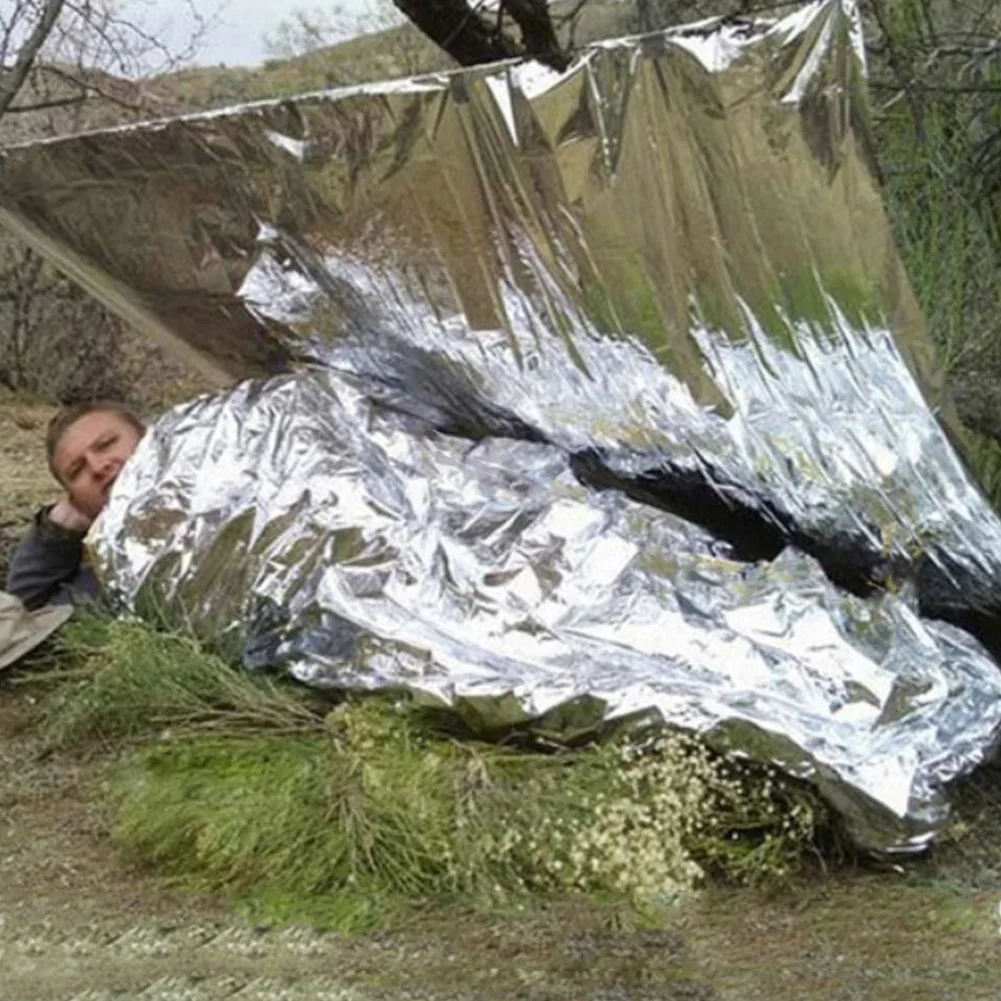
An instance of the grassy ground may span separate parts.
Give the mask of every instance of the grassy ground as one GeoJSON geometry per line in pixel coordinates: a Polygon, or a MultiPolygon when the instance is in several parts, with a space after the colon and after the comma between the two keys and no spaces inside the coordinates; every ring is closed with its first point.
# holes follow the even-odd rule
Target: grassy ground
{"type": "Polygon", "coordinates": [[[344,937],[296,928],[268,930],[236,920],[226,899],[168,893],[152,873],[124,864],[113,847],[97,761],[44,753],[37,736],[36,705],[9,683],[0,689],[0,850],[5,866],[0,888],[0,980],[10,1001],[80,997],[206,998],[550,998],[767,999],[771,1001],[890,999],[997,1001],[997,908],[1001,882],[978,865],[945,874],[930,864],[909,873],[844,871],[771,894],[754,891],[713,891],[671,912],[661,929],[637,929],[624,912],[551,900],[548,907],[509,913],[461,909],[431,911],[392,931],[344,937]]]}
{"type": "MultiPolygon", "coordinates": [[[[413,914],[393,930],[342,937],[293,927],[265,929],[234,916],[233,902],[221,895],[169,892],[159,872],[124,858],[115,846],[107,783],[112,757],[93,733],[52,742],[53,718],[34,669],[0,677],[0,980],[10,1001],[67,998],[404,998],[633,998],[812,999],[998,999],[998,903],[1001,885],[1001,771],[987,769],[956,792],[959,822],[934,858],[896,870],[859,867],[812,873],[779,892],[713,889],[676,905],[651,928],[619,904],[548,894],[530,908],[441,905],[413,914]]],[[[46,409],[0,399],[0,505],[9,534],[49,490],[39,450],[46,409]]]]}

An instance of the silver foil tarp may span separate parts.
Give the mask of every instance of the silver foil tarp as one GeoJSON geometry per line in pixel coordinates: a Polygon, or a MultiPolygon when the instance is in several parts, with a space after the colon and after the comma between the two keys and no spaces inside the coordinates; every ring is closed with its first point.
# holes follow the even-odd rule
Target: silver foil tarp
{"type": "Polygon", "coordinates": [[[566,73],[504,65],[327,92],[8,149],[0,178],[0,221],[140,328],[188,352],[219,380],[276,374],[305,363],[353,380],[370,399],[480,444],[426,435],[385,451],[377,435],[390,433],[357,423],[344,431],[342,411],[280,414],[279,401],[292,382],[196,405],[151,439],[97,541],[109,587],[125,596],[152,579],[192,615],[243,630],[250,615],[250,650],[280,651],[316,680],[370,686],[436,682],[444,698],[485,711],[558,714],[559,699],[600,716],[649,708],[678,723],[735,731],[735,741],[811,773],[870,845],[917,846],[940,818],[933,788],[987,755],[998,731],[997,671],[971,640],[945,626],[919,621],[902,599],[863,600],[833,590],[827,577],[865,594],[867,587],[899,583],[924,619],[945,619],[1001,651],[1001,526],[949,443],[961,436],[944,402],[934,352],[893,244],[866,136],[865,70],[859,11],[848,0],[820,0],[776,21],[713,21],[586,49],[566,73]],[[636,506],[618,494],[583,494],[565,474],[647,497],[726,539],[744,566],[703,560],[701,530],[636,506]],[[508,527],[483,523],[498,559],[515,561],[513,572],[485,568],[489,546],[460,532],[508,502],[508,527]],[[245,490],[267,475],[297,500],[246,507],[245,490]],[[211,518],[197,468],[234,490],[230,518],[220,497],[211,518]],[[533,511],[557,511],[552,555],[533,511]],[[581,526],[545,491],[571,490],[581,526]],[[361,662],[350,652],[363,636],[373,649],[361,662]],[[217,413],[220,425],[209,434],[196,415],[217,413]],[[351,457],[353,474],[342,471],[335,443],[351,457]]]}
{"type": "Polygon", "coordinates": [[[562,75],[521,63],[359,86],[8,149],[0,182],[0,223],[11,228],[133,323],[185,350],[221,380],[282,371],[303,360],[364,375],[371,394],[465,434],[506,434],[546,441],[589,459],[579,466],[652,493],[673,511],[699,519],[750,557],[772,556],[791,541],[857,592],[901,577],[914,579],[921,613],[969,627],[995,651],[1001,650],[1001,527],[949,444],[962,436],[943,402],[933,351],[895,249],[867,144],[864,52],[858,11],[849,0],[818,0],[779,20],[713,20],[652,35],[593,44],[562,75]]]}
{"type": "Polygon", "coordinates": [[[1001,676],[976,640],[952,625],[921,620],[903,596],[860,599],[834,587],[815,560],[790,547],[772,562],[733,561],[726,546],[690,522],[612,492],[584,487],[572,473],[565,453],[550,445],[493,437],[477,442],[436,432],[411,416],[384,410],[339,376],[318,372],[251,381],[176,409],[156,423],[120,477],[92,541],[98,565],[116,596],[216,639],[241,645],[248,664],[281,665],[310,685],[361,690],[408,688],[458,710],[481,733],[523,723],[561,738],[593,735],[610,723],[666,722],[705,734],[718,745],[777,765],[812,782],[842,812],[859,844],[883,852],[916,850],[946,818],[943,785],[978,761],[1001,726],[1001,676]]]}

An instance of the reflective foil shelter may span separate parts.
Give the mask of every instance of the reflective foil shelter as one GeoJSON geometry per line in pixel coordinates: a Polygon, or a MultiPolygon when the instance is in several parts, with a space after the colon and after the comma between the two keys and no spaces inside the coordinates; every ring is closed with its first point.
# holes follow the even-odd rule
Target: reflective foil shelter
{"type": "Polygon", "coordinates": [[[430,693],[473,718],[530,723],[582,733],[612,718],[647,715],[699,730],[816,781],[867,847],[906,850],[922,846],[944,817],[941,786],[993,750],[1001,714],[998,671],[985,649],[1001,650],[1001,524],[963,468],[929,340],[893,243],[867,141],[864,48],[854,5],[822,0],[777,21],[717,21],[590,46],[563,75],[520,63],[345,89],[8,149],[0,182],[0,220],[132,322],[183,352],[222,382],[255,379],[166,416],[132,463],[93,539],[108,588],[130,605],[146,595],[195,623],[240,636],[250,663],[280,662],[313,684],[371,689],[404,685],[430,693]]]}

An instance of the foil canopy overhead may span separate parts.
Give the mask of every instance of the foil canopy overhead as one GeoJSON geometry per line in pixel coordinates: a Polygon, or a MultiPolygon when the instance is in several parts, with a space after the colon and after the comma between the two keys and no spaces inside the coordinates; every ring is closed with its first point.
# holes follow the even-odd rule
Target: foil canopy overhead
{"type": "Polygon", "coordinates": [[[133,606],[145,594],[245,639],[249,662],[277,659],[320,684],[421,687],[462,708],[568,720],[590,699],[590,723],[646,709],[675,724],[735,732],[737,745],[811,776],[845,812],[864,845],[913,849],[941,822],[940,785],[983,759],[998,735],[998,671],[969,635],[914,615],[948,620],[1001,652],[1001,525],[957,457],[931,345],[894,246],[867,144],[864,53],[858,11],[846,0],[820,0],[779,21],[718,21],[592,46],[561,76],[532,65],[507,65],[340,90],[8,149],[0,182],[0,220],[132,322],[191,354],[222,382],[310,366],[326,371],[297,396],[288,377],[243,388],[170,416],[130,469],[95,540],[108,587],[133,606]],[[568,473],[590,485],[622,489],[577,498],[598,528],[553,525],[539,538],[530,531],[568,473]],[[482,481],[439,432],[483,440],[501,479],[482,481]],[[696,559],[699,592],[675,558],[643,571],[649,553],[696,559]],[[916,599],[841,594],[830,580],[863,594],[892,581],[916,599]],[[711,544],[741,569],[710,570],[695,557],[711,544]],[[229,491],[209,497],[194,473],[211,467],[229,491]],[[631,504],[621,490],[670,509],[686,522],[631,504]],[[494,547],[494,486],[509,524],[494,547]],[[448,502],[425,499],[438,481],[456,492],[448,502]],[[559,556],[595,545],[599,562],[559,556]],[[384,407],[403,421],[387,440],[384,407]],[[369,660],[364,645],[387,645],[387,658],[369,660]],[[623,635],[621,657],[612,656],[611,628],[623,635]],[[518,573],[490,570],[489,554],[518,573]]]}

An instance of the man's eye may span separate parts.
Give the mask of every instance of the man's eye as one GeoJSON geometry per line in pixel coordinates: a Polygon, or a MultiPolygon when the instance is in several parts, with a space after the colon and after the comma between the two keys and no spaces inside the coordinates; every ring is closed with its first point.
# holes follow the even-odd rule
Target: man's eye
{"type": "Polygon", "coordinates": [[[97,448],[102,451],[114,445],[118,440],[118,435],[114,434],[102,439],[98,443],[97,448]]]}

